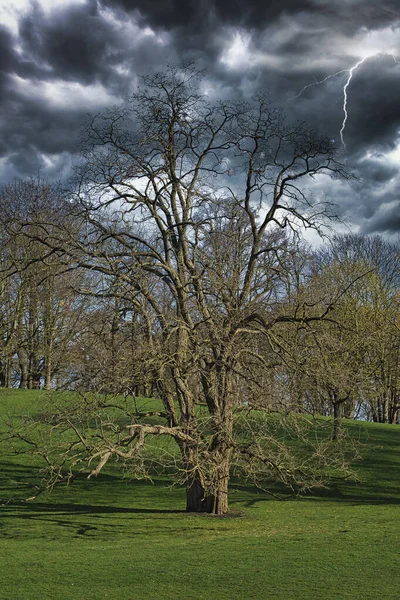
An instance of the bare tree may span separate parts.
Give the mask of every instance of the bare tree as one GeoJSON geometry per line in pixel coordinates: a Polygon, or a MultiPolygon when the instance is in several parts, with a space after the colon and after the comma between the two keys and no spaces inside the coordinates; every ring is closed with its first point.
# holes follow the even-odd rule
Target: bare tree
{"type": "Polygon", "coordinates": [[[396,322],[398,311],[398,248],[378,237],[353,236],[335,236],[331,243],[319,250],[316,254],[309,281],[304,287],[304,299],[321,310],[326,306],[330,307],[329,318],[305,327],[300,324],[295,335],[288,328],[283,332],[287,363],[287,372],[294,385],[290,395],[290,402],[315,414],[333,416],[333,438],[338,439],[342,431],[341,423],[342,417],[350,418],[359,417],[396,423],[398,411],[398,348],[399,338],[396,322]]]}
{"type": "MultiPolygon", "coordinates": [[[[309,459],[296,461],[295,451],[283,448],[248,410],[243,390],[267,394],[260,372],[273,367],[276,344],[272,334],[280,324],[294,325],[324,318],[330,309],[309,311],[305,304],[294,303],[288,311],[283,311],[282,293],[293,248],[282,231],[299,232],[302,227],[318,228],[323,219],[332,217],[331,207],[316,200],[306,188],[307,181],[324,174],[333,177],[348,177],[342,165],[336,160],[334,144],[324,135],[307,129],[304,123],[286,124],[284,115],[262,96],[251,102],[209,103],[196,87],[199,74],[192,69],[171,68],[148,79],[126,106],[94,116],[87,127],[83,164],[74,206],[85,225],[85,236],[62,244],[65,255],[101,277],[94,292],[97,299],[112,297],[115,308],[115,336],[122,323],[136,328],[145,365],[164,407],[163,413],[142,415],[120,404],[122,421],[110,421],[110,406],[103,400],[91,405],[91,414],[97,414],[101,426],[94,435],[76,425],[82,408],[77,408],[76,419],[68,421],[76,437],[63,456],[77,465],[86,460],[98,462],[90,473],[97,475],[112,457],[141,466],[146,438],[165,435],[174,439],[180,452],[179,468],[187,489],[187,510],[225,514],[228,510],[228,484],[233,463],[260,482],[271,471],[298,490],[320,481],[321,461],[315,471],[308,469],[309,459]],[[145,419],[155,417],[164,419],[161,425],[145,419]],[[105,409],[108,418],[100,417],[100,409],[105,409]]],[[[51,251],[62,245],[53,235],[42,243],[51,251]]],[[[320,459],[324,455],[314,445],[314,455],[320,459]]]]}
{"type": "Polygon", "coordinates": [[[341,314],[337,314],[338,321],[344,325],[353,344],[357,338],[364,351],[353,354],[353,366],[357,363],[361,368],[362,377],[358,387],[358,400],[353,394],[353,401],[344,406],[346,416],[351,416],[351,408],[364,411],[364,416],[371,416],[375,421],[396,423],[400,406],[399,393],[399,346],[400,340],[397,322],[399,308],[400,260],[399,245],[388,242],[379,236],[365,236],[353,235],[335,235],[330,246],[321,252],[322,263],[331,274],[331,285],[340,285],[340,279],[345,276],[354,278],[363,271],[367,274],[349,292],[342,302],[341,314]]]}
{"type": "Polygon", "coordinates": [[[3,186],[0,191],[0,233],[2,242],[0,276],[2,282],[0,307],[1,313],[1,333],[3,360],[3,371],[2,384],[8,387],[17,385],[21,388],[51,388],[53,378],[65,364],[67,340],[71,340],[74,335],[72,324],[77,322],[77,314],[82,301],[77,299],[74,289],[82,277],[60,248],[50,244],[61,241],[55,239],[52,232],[62,227],[65,235],[72,227],[72,221],[68,214],[69,207],[59,190],[42,181],[33,180],[19,181],[3,186]],[[46,240],[53,240],[46,245],[46,240]]]}

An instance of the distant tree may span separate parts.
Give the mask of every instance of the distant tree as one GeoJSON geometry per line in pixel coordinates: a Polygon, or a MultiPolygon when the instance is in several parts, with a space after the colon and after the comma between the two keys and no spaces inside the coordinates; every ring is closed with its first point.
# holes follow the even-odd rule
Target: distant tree
{"type": "Polygon", "coordinates": [[[307,409],[320,414],[334,415],[334,437],[337,438],[341,430],[341,418],[360,415],[364,418],[369,416],[384,422],[396,422],[398,411],[398,349],[399,339],[396,323],[399,308],[398,301],[398,248],[378,237],[353,236],[335,236],[331,243],[318,252],[312,276],[306,289],[306,294],[321,306],[331,306],[329,319],[323,323],[315,322],[312,327],[300,328],[297,336],[289,336],[288,343],[291,353],[291,370],[296,373],[296,387],[303,399],[302,405],[307,409]]]}
{"type": "Polygon", "coordinates": [[[14,385],[31,389],[43,387],[50,390],[55,374],[61,370],[66,357],[66,340],[74,337],[72,322],[76,322],[80,304],[74,291],[83,275],[72,267],[59,248],[53,246],[53,232],[61,227],[71,235],[73,228],[68,205],[57,189],[39,180],[27,180],[5,185],[0,191],[0,234],[2,243],[0,279],[2,283],[0,308],[1,316],[3,367],[2,384],[8,387],[14,385]]]}
{"type": "Polygon", "coordinates": [[[333,239],[331,249],[328,254],[338,265],[362,263],[372,273],[362,281],[362,300],[366,317],[366,348],[365,361],[369,369],[369,377],[363,388],[362,400],[366,415],[370,415],[375,421],[397,423],[400,406],[400,366],[399,362],[400,346],[400,333],[398,327],[398,318],[400,306],[400,246],[385,240],[379,235],[363,236],[353,234],[338,236],[333,239]]]}

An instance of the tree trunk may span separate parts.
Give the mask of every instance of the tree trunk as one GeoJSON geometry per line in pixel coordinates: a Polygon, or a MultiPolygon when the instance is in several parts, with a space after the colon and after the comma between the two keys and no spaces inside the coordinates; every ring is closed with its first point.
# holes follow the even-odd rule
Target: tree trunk
{"type": "Polygon", "coordinates": [[[4,368],[2,362],[2,367],[0,371],[0,387],[5,387],[5,383],[6,381],[4,368]]]}
{"type": "Polygon", "coordinates": [[[385,399],[383,405],[383,423],[388,423],[389,421],[389,399],[387,395],[385,395],[385,399]]]}
{"type": "Polygon", "coordinates": [[[20,379],[19,388],[22,389],[26,389],[28,384],[28,365],[27,358],[24,351],[21,348],[18,352],[18,359],[20,370],[20,379]]]}
{"type": "Polygon", "coordinates": [[[32,378],[31,383],[31,387],[28,389],[36,389],[36,390],[41,388],[41,373],[36,371],[33,375],[32,378]]]}
{"type": "Polygon", "coordinates": [[[212,512],[213,504],[213,498],[210,496],[206,497],[204,487],[201,481],[200,477],[194,477],[188,484],[186,490],[186,512],[210,513],[212,512]]]}
{"type": "Polygon", "coordinates": [[[5,387],[7,388],[11,388],[12,386],[12,379],[11,381],[12,375],[12,357],[13,356],[9,355],[5,357],[5,372],[4,370],[5,378],[5,387]]]}
{"type": "Polygon", "coordinates": [[[53,307],[54,303],[54,276],[47,278],[46,285],[43,319],[43,331],[44,353],[44,389],[49,390],[51,389],[52,376],[53,348],[55,333],[55,327],[57,311],[55,311],[53,307]]]}
{"type": "Polygon", "coordinates": [[[46,390],[50,390],[51,388],[52,374],[52,370],[50,357],[48,357],[45,366],[45,378],[44,389],[46,390]]]}
{"type": "Polygon", "coordinates": [[[225,515],[229,510],[228,500],[229,470],[229,457],[224,457],[216,466],[213,475],[213,492],[206,496],[205,488],[201,476],[198,474],[194,475],[188,482],[186,490],[186,512],[192,512],[207,513],[217,515],[225,515]]]}
{"type": "Polygon", "coordinates": [[[229,457],[225,457],[218,466],[218,485],[216,490],[213,496],[213,506],[212,513],[216,515],[222,515],[226,514],[229,510],[228,501],[228,488],[230,475],[229,464],[229,457]]]}
{"type": "Polygon", "coordinates": [[[28,331],[28,389],[36,389],[40,388],[40,374],[38,382],[38,353],[39,339],[38,316],[39,305],[38,292],[38,288],[33,280],[29,300],[28,331]]]}
{"type": "Polygon", "coordinates": [[[332,440],[336,440],[340,437],[341,431],[341,403],[339,402],[334,402],[333,405],[334,414],[333,433],[332,440]]]}
{"type": "Polygon", "coordinates": [[[26,362],[22,363],[20,361],[20,379],[19,388],[21,389],[25,389],[27,388],[28,380],[28,371],[27,364],[26,362]]]}

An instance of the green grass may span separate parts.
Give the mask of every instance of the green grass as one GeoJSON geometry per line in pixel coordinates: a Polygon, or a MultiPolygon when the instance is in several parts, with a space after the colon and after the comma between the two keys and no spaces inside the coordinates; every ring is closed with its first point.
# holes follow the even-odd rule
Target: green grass
{"type": "MultiPolygon", "coordinates": [[[[400,553],[400,427],[370,424],[348,423],[351,433],[365,442],[365,460],[357,466],[360,482],[336,480],[328,491],[301,499],[280,502],[235,481],[232,486],[230,502],[232,511],[242,516],[220,518],[184,514],[184,490],[170,487],[160,478],[151,483],[122,480],[112,471],[94,481],[79,480],[69,487],[60,487],[32,502],[17,500],[0,506],[0,600],[51,600],[148,599],[245,600],[250,599],[321,600],[394,600],[399,597],[400,582],[398,558],[400,553]]],[[[37,468],[25,455],[9,456],[4,448],[0,461],[0,498],[21,495],[37,468]]],[[[0,396],[0,414],[28,412],[45,400],[36,392],[2,392],[0,396]]]]}

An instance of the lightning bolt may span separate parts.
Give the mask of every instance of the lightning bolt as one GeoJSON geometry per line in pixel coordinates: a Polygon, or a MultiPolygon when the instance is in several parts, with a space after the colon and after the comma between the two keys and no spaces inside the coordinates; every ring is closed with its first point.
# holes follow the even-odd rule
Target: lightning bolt
{"type": "MultiPolygon", "coordinates": [[[[306,89],[319,85],[334,77],[343,73],[349,73],[343,87],[343,119],[340,131],[340,135],[342,146],[346,151],[346,145],[344,139],[344,133],[348,118],[348,113],[347,109],[348,101],[348,90],[355,71],[367,60],[380,54],[380,53],[367,56],[361,59],[349,69],[343,69],[329,75],[321,80],[315,81],[303,87],[297,95],[286,100],[285,104],[289,101],[299,98],[306,89]]],[[[393,58],[393,59],[396,64],[400,64],[400,62],[394,54],[387,54],[393,58]]]]}
{"type": "Polygon", "coordinates": [[[348,88],[352,79],[354,73],[359,67],[362,64],[370,57],[365,57],[359,61],[352,67],[348,71],[349,75],[343,88],[343,110],[344,116],[342,124],[340,131],[340,136],[343,148],[346,150],[346,145],[344,141],[344,132],[346,125],[348,117],[347,107],[348,99],[348,88]]]}
{"type": "Polygon", "coordinates": [[[348,72],[349,72],[349,69],[344,69],[329,75],[323,79],[321,80],[315,81],[311,83],[304,86],[296,96],[290,98],[285,101],[285,104],[290,101],[299,98],[303,93],[306,89],[319,85],[336,76],[343,73],[348,72]]]}

